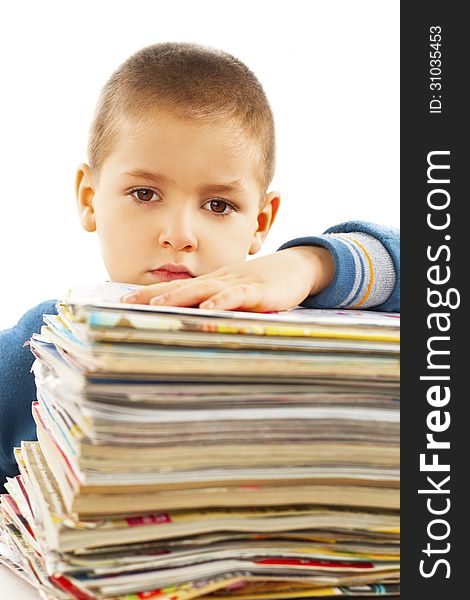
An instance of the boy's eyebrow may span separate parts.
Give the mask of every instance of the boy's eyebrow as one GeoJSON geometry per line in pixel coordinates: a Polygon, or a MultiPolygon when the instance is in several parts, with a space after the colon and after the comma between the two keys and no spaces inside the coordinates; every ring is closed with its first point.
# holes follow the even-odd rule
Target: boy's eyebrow
{"type": "MultiPolygon", "coordinates": [[[[243,187],[241,179],[237,179],[237,180],[223,184],[209,184],[201,186],[198,191],[202,193],[232,191],[241,191],[243,187]]],[[[163,175],[143,170],[135,170],[130,172],[126,172],[125,175],[137,178],[142,178],[158,183],[171,183],[176,184],[175,181],[163,175]]]]}
{"type": "Polygon", "coordinates": [[[162,175],[154,173],[144,170],[134,170],[136,171],[127,172],[123,175],[134,177],[137,178],[141,178],[150,180],[156,183],[160,183],[167,182],[175,184],[176,182],[162,175]]]}
{"type": "Polygon", "coordinates": [[[210,184],[202,186],[198,189],[202,193],[208,193],[227,192],[225,191],[232,192],[237,192],[242,191],[243,187],[242,182],[239,178],[238,180],[233,181],[226,184],[210,184]]]}

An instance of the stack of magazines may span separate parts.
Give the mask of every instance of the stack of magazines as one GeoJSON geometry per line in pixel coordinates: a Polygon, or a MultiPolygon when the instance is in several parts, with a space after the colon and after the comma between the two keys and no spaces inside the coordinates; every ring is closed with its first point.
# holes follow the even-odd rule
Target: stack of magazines
{"type": "Polygon", "coordinates": [[[364,311],[312,310],[299,309],[267,314],[121,304],[119,299],[131,286],[108,284],[73,288],[57,307],[58,315],[44,315],[44,327],[30,341],[38,399],[32,406],[38,441],[26,441],[14,451],[21,475],[8,479],[0,508],[4,561],[39,589],[45,598],[188,600],[201,596],[244,600],[346,596],[399,595],[399,315],[364,311]]]}

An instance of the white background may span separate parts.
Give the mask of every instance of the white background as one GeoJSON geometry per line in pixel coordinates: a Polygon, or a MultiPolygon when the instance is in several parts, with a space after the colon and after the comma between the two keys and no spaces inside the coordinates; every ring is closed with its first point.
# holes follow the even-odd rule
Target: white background
{"type": "Polygon", "coordinates": [[[96,235],[82,231],[75,213],[74,180],[76,166],[86,160],[87,133],[98,94],[108,77],[130,54],[147,45],[163,41],[189,41],[217,47],[234,54],[253,70],[263,85],[272,106],[277,126],[277,171],[271,189],[281,190],[283,205],[262,253],[275,251],[282,242],[297,236],[318,234],[331,225],[354,218],[399,226],[399,0],[338,1],[192,0],[109,0],[70,2],[43,0],[10,2],[2,8],[0,117],[1,121],[0,255],[1,263],[0,329],[12,326],[28,308],[44,300],[60,297],[71,283],[106,280],[96,235]]]}

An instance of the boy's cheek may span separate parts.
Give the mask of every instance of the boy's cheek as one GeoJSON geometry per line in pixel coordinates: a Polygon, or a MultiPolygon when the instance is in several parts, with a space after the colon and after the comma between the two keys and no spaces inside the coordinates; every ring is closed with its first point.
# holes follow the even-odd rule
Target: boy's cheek
{"type": "Polygon", "coordinates": [[[102,236],[100,239],[101,250],[104,264],[109,275],[113,281],[118,281],[132,283],[145,283],[135,279],[140,279],[148,267],[147,263],[150,259],[142,256],[142,246],[117,234],[116,236],[102,236]]]}
{"type": "Polygon", "coordinates": [[[97,233],[99,238],[103,260],[107,271],[112,280],[145,285],[155,283],[148,271],[156,262],[187,262],[191,269],[200,275],[209,273],[221,268],[246,261],[252,242],[252,232],[246,223],[234,223],[231,228],[221,227],[218,223],[206,228],[202,228],[196,233],[198,245],[195,251],[186,256],[167,247],[162,248],[159,243],[159,223],[146,214],[146,209],[135,210],[109,210],[102,205],[102,210],[97,212],[97,233]]]}

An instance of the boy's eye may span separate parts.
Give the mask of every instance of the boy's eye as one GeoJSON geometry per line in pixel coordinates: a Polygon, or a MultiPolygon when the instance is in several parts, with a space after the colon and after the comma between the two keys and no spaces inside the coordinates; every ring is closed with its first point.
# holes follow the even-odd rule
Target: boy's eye
{"type": "Polygon", "coordinates": [[[139,188],[132,191],[131,194],[133,197],[142,202],[149,202],[153,200],[153,197],[154,193],[157,197],[159,195],[154,191],[150,189],[146,188],[139,188]]]}
{"type": "Polygon", "coordinates": [[[234,211],[235,207],[227,202],[221,199],[214,199],[204,203],[203,207],[209,206],[209,211],[215,213],[219,215],[227,215],[234,211]]]}

